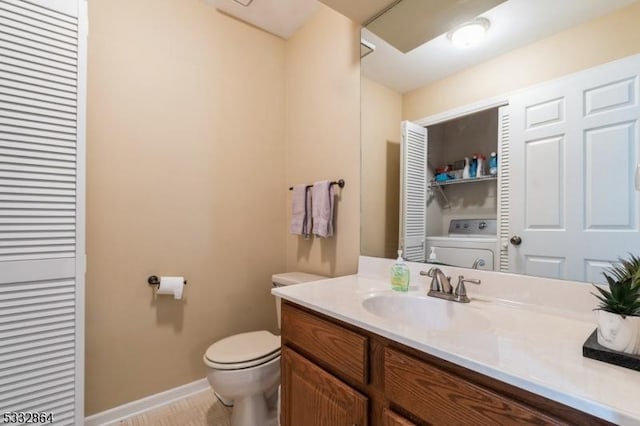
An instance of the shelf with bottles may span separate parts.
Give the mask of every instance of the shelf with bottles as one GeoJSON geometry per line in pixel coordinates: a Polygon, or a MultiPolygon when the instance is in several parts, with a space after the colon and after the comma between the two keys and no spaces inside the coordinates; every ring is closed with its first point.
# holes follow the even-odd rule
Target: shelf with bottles
{"type": "Polygon", "coordinates": [[[497,180],[497,176],[491,175],[483,176],[467,178],[452,179],[448,180],[441,181],[431,180],[429,183],[429,187],[437,186],[441,187],[450,185],[468,183],[476,182],[485,181],[497,180]]]}

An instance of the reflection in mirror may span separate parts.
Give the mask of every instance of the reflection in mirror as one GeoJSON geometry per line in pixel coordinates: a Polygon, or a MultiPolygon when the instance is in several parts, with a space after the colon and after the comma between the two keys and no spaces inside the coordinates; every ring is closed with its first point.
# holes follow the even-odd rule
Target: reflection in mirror
{"type": "Polygon", "coordinates": [[[389,9],[381,16],[371,22],[367,26],[367,30],[376,34],[386,42],[402,53],[406,53],[445,33],[501,3],[506,0],[450,0],[444,1],[402,0],[389,9]]]}
{"type": "MultiPolygon", "coordinates": [[[[382,15],[361,33],[363,38],[375,45],[375,50],[362,60],[362,164],[361,255],[394,258],[399,246],[410,259],[573,280],[602,282],[602,270],[626,252],[640,253],[640,199],[634,181],[640,153],[638,120],[640,116],[639,98],[640,52],[640,2],[629,0],[596,1],[580,0],[562,2],[509,0],[478,14],[492,22],[483,45],[466,51],[454,48],[444,33],[404,54],[373,31],[388,14],[382,15]],[[491,153],[496,151],[499,165],[497,176],[491,176],[489,164],[491,153]],[[473,154],[485,162],[469,181],[463,178],[473,173],[473,154]],[[547,16],[551,7],[558,13],[547,16]]],[[[396,33],[406,31],[397,10],[393,20],[396,33]]],[[[414,9],[413,23],[419,15],[414,9]]]]}

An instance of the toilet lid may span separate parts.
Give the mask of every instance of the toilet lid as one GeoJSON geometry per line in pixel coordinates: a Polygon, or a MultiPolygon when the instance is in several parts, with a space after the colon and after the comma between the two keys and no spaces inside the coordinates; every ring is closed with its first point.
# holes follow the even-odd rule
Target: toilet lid
{"type": "Polygon", "coordinates": [[[205,355],[208,360],[217,364],[237,364],[260,360],[264,358],[271,358],[280,351],[280,337],[264,330],[237,334],[223,339],[211,345],[207,350],[205,355]]]}

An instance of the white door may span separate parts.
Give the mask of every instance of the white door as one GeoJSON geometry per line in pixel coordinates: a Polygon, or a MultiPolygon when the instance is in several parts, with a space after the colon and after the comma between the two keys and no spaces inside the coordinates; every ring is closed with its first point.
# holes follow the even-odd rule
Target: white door
{"type": "Polygon", "coordinates": [[[510,223],[509,264],[511,271],[531,275],[594,282],[604,281],[601,272],[620,256],[626,257],[628,252],[640,253],[639,216],[639,194],[634,185],[634,177],[639,155],[638,136],[640,55],[593,68],[528,90],[510,98],[511,127],[510,144],[510,223]]]}
{"type": "Polygon", "coordinates": [[[405,120],[402,124],[401,164],[401,209],[400,213],[401,223],[400,245],[403,251],[403,257],[407,260],[421,262],[426,261],[426,213],[427,191],[427,129],[423,127],[405,120]]]}
{"type": "MultiPolygon", "coordinates": [[[[0,332],[0,412],[38,412],[44,416],[37,419],[46,423],[74,425],[83,423],[84,281],[84,104],[86,29],[86,3],[75,0],[0,0],[0,332]]],[[[9,422],[29,423],[35,418],[9,418],[9,422]]]]}

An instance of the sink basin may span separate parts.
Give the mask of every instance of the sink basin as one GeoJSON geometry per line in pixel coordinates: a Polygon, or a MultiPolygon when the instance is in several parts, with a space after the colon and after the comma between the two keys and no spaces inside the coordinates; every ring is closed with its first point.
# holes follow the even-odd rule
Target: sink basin
{"type": "Polygon", "coordinates": [[[476,312],[470,310],[469,306],[453,302],[440,300],[425,296],[418,296],[402,294],[394,294],[392,295],[379,295],[370,297],[364,300],[362,304],[365,309],[374,315],[405,324],[416,326],[434,331],[447,331],[448,333],[457,331],[466,332],[471,330],[478,331],[491,329],[491,323],[487,318],[476,312]]]}

